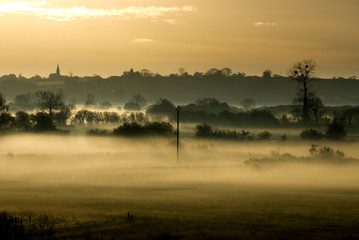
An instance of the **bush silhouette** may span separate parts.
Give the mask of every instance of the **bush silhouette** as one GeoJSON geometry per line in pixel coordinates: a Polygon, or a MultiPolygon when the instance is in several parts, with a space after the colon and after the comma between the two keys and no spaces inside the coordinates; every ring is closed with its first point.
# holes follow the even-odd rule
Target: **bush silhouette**
{"type": "Polygon", "coordinates": [[[34,129],[36,131],[42,132],[45,131],[55,131],[57,130],[56,127],[51,118],[48,114],[41,112],[40,112],[33,116],[35,122],[34,129]]]}
{"type": "Polygon", "coordinates": [[[242,140],[252,140],[252,137],[249,132],[243,130],[239,131],[231,130],[227,130],[215,129],[213,130],[211,126],[205,123],[196,126],[197,130],[196,132],[196,136],[202,138],[217,138],[221,139],[242,140]]]}
{"type": "Polygon", "coordinates": [[[323,139],[324,135],[320,132],[314,129],[305,129],[307,130],[303,130],[300,135],[302,139],[307,140],[318,140],[323,139]]]}
{"type": "Polygon", "coordinates": [[[198,137],[211,137],[213,135],[213,131],[211,127],[211,126],[207,125],[209,124],[204,123],[203,124],[197,125],[196,128],[197,128],[196,135],[198,137]]]}
{"type": "Polygon", "coordinates": [[[119,127],[113,130],[113,134],[115,135],[128,136],[136,136],[155,135],[168,136],[173,134],[173,127],[170,123],[164,122],[148,122],[144,125],[142,125],[136,122],[131,122],[133,123],[125,123],[119,127]]]}
{"type": "Polygon", "coordinates": [[[20,111],[16,113],[15,124],[17,129],[22,130],[27,130],[31,128],[31,126],[30,117],[28,113],[23,111],[20,111]]]}
{"type": "Polygon", "coordinates": [[[1,239],[12,240],[25,239],[25,227],[22,219],[15,216],[10,215],[6,212],[1,212],[0,215],[0,233],[1,239]]]}
{"type": "Polygon", "coordinates": [[[328,124],[326,133],[325,135],[327,139],[334,140],[340,140],[344,138],[347,134],[347,133],[342,125],[335,120],[332,123],[328,124]]]}
{"type": "Polygon", "coordinates": [[[259,140],[269,140],[271,137],[272,135],[273,134],[267,131],[265,131],[260,133],[257,135],[257,136],[259,140]]]}

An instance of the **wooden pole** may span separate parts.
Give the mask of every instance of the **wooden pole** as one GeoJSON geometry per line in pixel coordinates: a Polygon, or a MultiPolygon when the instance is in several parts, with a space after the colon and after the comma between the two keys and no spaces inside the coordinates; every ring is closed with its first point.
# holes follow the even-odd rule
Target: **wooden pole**
{"type": "Polygon", "coordinates": [[[180,110],[180,106],[177,106],[176,111],[177,109],[177,162],[179,162],[179,122],[180,110]]]}

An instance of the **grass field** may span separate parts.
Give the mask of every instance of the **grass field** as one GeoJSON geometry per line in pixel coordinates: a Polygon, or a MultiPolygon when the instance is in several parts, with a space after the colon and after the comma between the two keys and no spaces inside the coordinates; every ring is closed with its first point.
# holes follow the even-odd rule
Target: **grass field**
{"type": "MultiPolygon", "coordinates": [[[[160,139],[139,139],[133,140],[79,136],[14,135],[0,138],[0,210],[7,211],[7,216],[16,216],[25,226],[26,239],[344,239],[348,240],[359,239],[359,164],[327,164],[323,163],[303,164],[280,164],[269,168],[253,169],[243,164],[245,160],[268,155],[272,151],[284,153],[288,152],[297,156],[307,155],[310,142],[259,142],[247,143],[186,140],[182,142],[180,163],[176,162],[174,141],[160,139]]],[[[349,157],[358,158],[359,154],[356,143],[324,143],[347,153],[349,157]]]]}

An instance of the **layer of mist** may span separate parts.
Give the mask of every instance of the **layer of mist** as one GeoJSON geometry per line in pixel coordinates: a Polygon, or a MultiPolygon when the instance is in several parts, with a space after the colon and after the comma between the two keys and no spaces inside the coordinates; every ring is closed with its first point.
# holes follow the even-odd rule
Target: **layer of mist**
{"type": "Polygon", "coordinates": [[[344,143],[328,144],[331,148],[342,150],[353,161],[317,161],[313,160],[305,161],[279,161],[269,167],[254,168],[245,164],[249,159],[258,159],[288,153],[299,158],[308,156],[310,145],[306,142],[250,142],[204,141],[186,139],[181,143],[179,163],[176,158],[176,144],[174,140],[158,138],[140,138],[132,139],[109,137],[68,136],[34,135],[14,135],[0,138],[0,157],[1,161],[0,178],[3,187],[15,182],[22,186],[50,185],[120,187],[128,187],[145,186],[152,187],[191,184],[198,182],[207,182],[235,184],[257,184],[269,187],[277,185],[282,186],[302,186],[314,188],[319,187],[358,188],[359,177],[356,173],[359,169],[359,163],[354,159],[359,157],[359,150],[352,144],[344,143]]]}
{"type": "MultiPolygon", "coordinates": [[[[287,229],[294,233],[300,232],[307,237],[312,236],[315,230],[319,238],[332,236],[327,227],[340,232],[341,236],[356,236],[359,177],[358,150],[355,143],[337,143],[325,142],[329,149],[338,149],[344,153],[337,161],[312,158],[308,150],[312,147],[309,141],[260,141],[246,142],[201,140],[185,138],[181,141],[179,163],[176,158],[176,139],[162,138],[132,138],[59,135],[20,134],[0,137],[0,209],[16,216],[24,225],[26,234],[35,234],[51,233],[59,239],[152,239],[208,239],[231,238],[256,239],[258,235],[270,239],[278,239],[289,234],[287,229]],[[47,224],[44,230],[41,224],[47,224]],[[168,238],[155,238],[164,236],[168,238]]],[[[2,225],[12,221],[11,215],[2,211],[2,225]]]]}

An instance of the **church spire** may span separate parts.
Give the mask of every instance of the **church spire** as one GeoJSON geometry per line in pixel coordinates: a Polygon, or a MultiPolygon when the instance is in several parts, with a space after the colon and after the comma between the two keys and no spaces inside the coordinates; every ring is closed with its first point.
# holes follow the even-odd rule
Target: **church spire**
{"type": "Polygon", "coordinates": [[[59,64],[57,64],[56,74],[60,76],[60,71],[59,64]]]}

